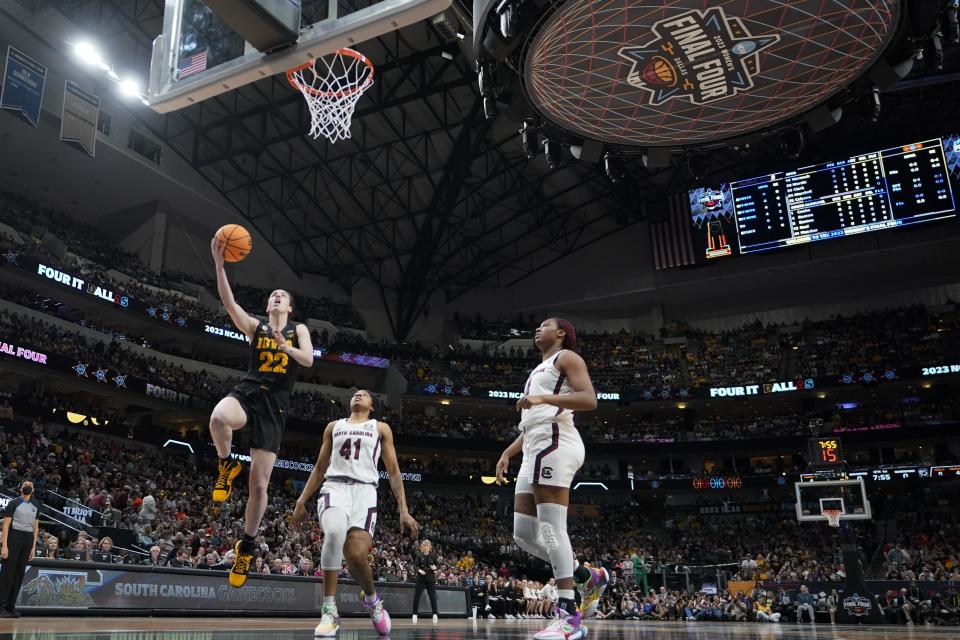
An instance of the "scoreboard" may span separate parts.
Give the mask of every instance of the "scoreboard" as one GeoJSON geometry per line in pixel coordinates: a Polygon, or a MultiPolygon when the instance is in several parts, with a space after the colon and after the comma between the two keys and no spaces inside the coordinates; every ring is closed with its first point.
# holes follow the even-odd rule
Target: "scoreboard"
{"type": "Polygon", "coordinates": [[[844,467],[844,455],[840,439],[834,436],[816,437],[808,439],[808,457],[810,467],[814,469],[831,469],[844,467]]]}
{"type": "Polygon", "coordinates": [[[960,187],[960,135],[926,140],[858,155],[841,160],[802,167],[791,171],[773,173],[725,184],[718,188],[698,189],[690,192],[690,203],[698,262],[727,256],[767,251],[790,246],[944,219],[957,216],[954,186],[960,187]]]}

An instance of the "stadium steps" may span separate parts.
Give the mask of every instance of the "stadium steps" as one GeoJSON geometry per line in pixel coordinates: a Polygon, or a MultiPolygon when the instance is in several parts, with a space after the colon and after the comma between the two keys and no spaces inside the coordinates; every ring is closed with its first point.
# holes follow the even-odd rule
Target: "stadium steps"
{"type": "Polygon", "coordinates": [[[896,521],[887,519],[879,520],[874,521],[876,534],[874,547],[868,559],[866,559],[864,570],[866,577],[872,579],[884,579],[886,572],[886,562],[883,553],[883,548],[887,541],[898,538],[898,526],[896,521]]]}
{"type": "MultiPolygon", "coordinates": [[[[66,499],[53,491],[39,487],[37,487],[37,499],[40,504],[39,515],[41,520],[48,520],[75,532],[84,531],[88,533],[93,533],[95,528],[78,519],[68,515],[54,505],[64,506],[66,499]]],[[[0,487],[0,497],[7,499],[17,498],[19,494],[7,487],[0,487]]],[[[93,509],[93,512],[102,516],[99,512],[93,509]]]]}
{"type": "Polygon", "coordinates": [[[780,359],[779,372],[779,379],[784,380],[792,379],[800,373],[799,358],[800,350],[788,349],[780,359]]]}

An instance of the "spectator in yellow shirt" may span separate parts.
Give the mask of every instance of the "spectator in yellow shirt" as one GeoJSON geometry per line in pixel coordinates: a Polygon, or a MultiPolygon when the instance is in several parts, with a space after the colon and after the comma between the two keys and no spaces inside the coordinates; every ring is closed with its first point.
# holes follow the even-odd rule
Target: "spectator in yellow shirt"
{"type": "Polygon", "coordinates": [[[779,613],[773,613],[771,606],[765,596],[761,596],[760,600],[755,603],[756,613],[756,620],[759,622],[779,622],[781,614],[779,613]]]}
{"type": "Polygon", "coordinates": [[[473,552],[468,550],[465,556],[460,559],[456,564],[456,568],[466,571],[472,571],[475,565],[475,559],[471,553],[473,552]]]}

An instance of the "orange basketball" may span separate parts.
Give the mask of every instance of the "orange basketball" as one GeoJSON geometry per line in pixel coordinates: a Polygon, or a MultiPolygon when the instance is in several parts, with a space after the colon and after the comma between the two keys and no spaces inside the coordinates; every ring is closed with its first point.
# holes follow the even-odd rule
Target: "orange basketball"
{"type": "Polygon", "coordinates": [[[252,239],[249,232],[242,226],[235,224],[226,224],[218,230],[216,235],[222,244],[223,248],[224,260],[227,262],[238,262],[242,260],[250,253],[252,246],[252,239]]]}

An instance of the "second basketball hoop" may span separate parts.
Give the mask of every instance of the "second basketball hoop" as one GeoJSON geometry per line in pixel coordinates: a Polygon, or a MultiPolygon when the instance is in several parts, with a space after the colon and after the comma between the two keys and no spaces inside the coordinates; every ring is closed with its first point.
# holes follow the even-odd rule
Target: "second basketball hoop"
{"type": "Polygon", "coordinates": [[[322,57],[286,71],[289,83],[302,94],[306,100],[311,114],[310,134],[315,140],[322,135],[332,143],[351,137],[351,126],[354,109],[360,97],[374,83],[374,66],[367,57],[352,49],[343,48],[330,55],[322,57]]]}

